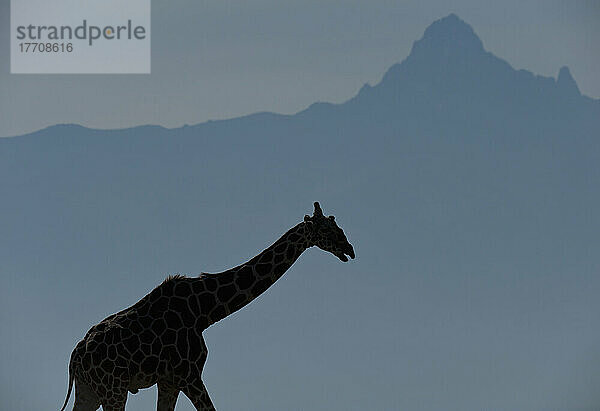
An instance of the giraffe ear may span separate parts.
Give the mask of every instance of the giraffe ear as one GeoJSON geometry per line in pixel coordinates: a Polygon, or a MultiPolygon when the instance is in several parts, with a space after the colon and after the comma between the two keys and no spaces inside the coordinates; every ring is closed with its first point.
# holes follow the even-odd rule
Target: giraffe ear
{"type": "Polygon", "coordinates": [[[313,230],[314,224],[311,216],[305,215],[304,220],[306,229],[310,232],[314,231],[313,230]]]}

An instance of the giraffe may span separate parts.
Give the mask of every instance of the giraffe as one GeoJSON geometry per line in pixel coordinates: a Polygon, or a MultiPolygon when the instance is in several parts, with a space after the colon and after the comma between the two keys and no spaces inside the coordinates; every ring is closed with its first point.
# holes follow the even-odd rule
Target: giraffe
{"type": "Polygon", "coordinates": [[[331,253],[344,262],[355,258],[355,254],[342,229],[336,224],[334,216],[324,216],[319,203],[315,201],[313,216],[307,216],[269,247],[249,261],[231,269],[215,274],[202,273],[198,277],[170,276],[152,291],[132,306],[110,316],[91,328],[74,349],[70,357],[68,393],[61,411],[66,408],[74,384],[75,387],[74,411],[97,410],[101,405],[104,411],[124,410],[128,392],[135,394],[141,389],[158,384],[157,411],[174,410],[178,396],[181,391],[189,398],[197,410],[215,410],[201,376],[208,352],[202,334],[206,328],[245,306],[262,293],[284,274],[306,249],[315,246],[331,253]]]}

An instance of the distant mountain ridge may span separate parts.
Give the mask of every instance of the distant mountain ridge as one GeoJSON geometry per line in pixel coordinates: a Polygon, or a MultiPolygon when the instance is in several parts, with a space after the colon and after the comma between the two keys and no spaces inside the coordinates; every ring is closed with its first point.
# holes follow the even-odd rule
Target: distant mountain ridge
{"type": "MultiPolygon", "coordinates": [[[[351,111],[361,110],[369,114],[374,108],[386,110],[398,106],[403,107],[411,103],[431,104],[436,99],[442,99],[446,104],[453,105],[452,96],[462,96],[473,101],[482,100],[494,106],[494,100],[510,98],[511,95],[529,93],[529,100],[514,100],[515,106],[552,103],[559,106],[564,103],[570,106],[575,104],[593,111],[600,110],[600,99],[595,99],[582,95],[567,66],[560,67],[557,79],[533,74],[526,70],[515,70],[507,62],[485,50],[482,42],[470,26],[453,13],[434,22],[426,29],[422,38],[414,42],[410,53],[404,61],[392,65],[384,74],[381,81],[373,86],[366,83],[355,96],[343,103],[337,104],[318,102],[295,114],[303,117],[311,113],[320,113],[330,107],[347,108],[351,111]]],[[[242,120],[251,117],[289,117],[295,115],[283,115],[275,113],[257,113],[228,120],[208,121],[190,127],[196,127],[211,124],[242,120]]],[[[489,108],[476,103],[472,108],[489,108]]]]}
{"type": "Polygon", "coordinates": [[[453,108],[476,115],[483,115],[490,110],[507,110],[518,116],[540,115],[544,112],[566,109],[570,112],[574,110],[589,110],[600,112],[600,101],[581,95],[577,86],[567,67],[560,68],[558,79],[536,75],[526,70],[515,70],[507,62],[484,50],[482,43],[470,26],[453,14],[435,22],[426,29],[422,38],[414,42],[411,52],[405,60],[390,67],[376,86],[366,84],[355,97],[342,105],[356,106],[356,110],[369,111],[371,107],[411,110],[413,104],[419,106],[415,111],[420,111],[428,107],[433,110],[442,104],[449,114],[461,117],[460,113],[452,113],[453,108]]]}

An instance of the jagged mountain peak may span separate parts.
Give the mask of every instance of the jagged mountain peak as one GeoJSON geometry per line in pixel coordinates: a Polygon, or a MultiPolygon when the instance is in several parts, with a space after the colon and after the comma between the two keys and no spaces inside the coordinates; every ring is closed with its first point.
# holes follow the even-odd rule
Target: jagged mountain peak
{"type": "Polygon", "coordinates": [[[471,26],[454,14],[445,17],[435,21],[427,27],[422,37],[413,43],[412,49],[408,57],[401,63],[393,65],[385,74],[380,85],[387,85],[396,83],[400,81],[413,81],[417,78],[426,79],[443,78],[442,72],[452,71],[457,72],[464,72],[466,67],[472,69],[481,65],[482,60],[489,60],[489,53],[484,50],[482,42],[471,26]]]}
{"type": "Polygon", "coordinates": [[[472,27],[453,13],[434,22],[426,29],[422,38],[414,43],[412,48],[411,55],[423,53],[440,53],[444,54],[451,50],[456,51],[483,52],[483,45],[480,39],[475,33],[472,27]]]}
{"type": "Polygon", "coordinates": [[[448,110],[485,114],[493,107],[497,110],[507,110],[517,116],[536,108],[555,106],[580,102],[581,93],[568,68],[562,67],[556,79],[537,75],[525,70],[516,70],[506,61],[485,50],[482,42],[471,26],[453,13],[432,23],[415,43],[409,56],[401,62],[391,66],[384,75],[381,81],[373,86],[363,86],[350,103],[357,110],[370,111],[393,111],[421,104],[425,107],[445,107],[445,115],[451,117],[448,110]]]}
{"type": "Polygon", "coordinates": [[[559,71],[557,82],[558,87],[564,90],[569,92],[573,92],[579,96],[580,92],[576,82],[572,76],[568,67],[563,65],[559,71]]]}

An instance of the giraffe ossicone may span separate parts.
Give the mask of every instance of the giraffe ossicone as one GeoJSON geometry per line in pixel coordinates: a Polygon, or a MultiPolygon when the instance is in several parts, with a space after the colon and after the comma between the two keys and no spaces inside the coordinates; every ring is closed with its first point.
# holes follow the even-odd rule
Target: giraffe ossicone
{"type": "Polygon", "coordinates": [[[70,357],[68,394],[61,411],[66,408],[74,384],[75,400],[73,410],[80,411],[97,410],[101,405],[104,411],[124,410],[128,392],[135,393],[140,389],[158,384],[158,411],[174,410],[178,395],[182,391],[191,401],[197,410],[215,410],[202,379],[202,372],[208,353],[202,334],[206,328],[248,304],[281,277],[307,248],[314,246],[331,253],[344,262],[355,257],[354,249],[333,216],[324,216],[319,203],[315,201],[313,216],[307,216],[269,247],[246,263],[220,273],[212,274],[204,273],[197,277],[171,276],[134,305],[108,317],[90,329],[82,340],[77,344],[70,357]]]}

